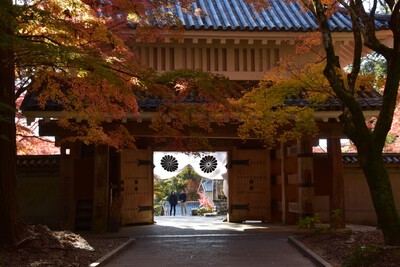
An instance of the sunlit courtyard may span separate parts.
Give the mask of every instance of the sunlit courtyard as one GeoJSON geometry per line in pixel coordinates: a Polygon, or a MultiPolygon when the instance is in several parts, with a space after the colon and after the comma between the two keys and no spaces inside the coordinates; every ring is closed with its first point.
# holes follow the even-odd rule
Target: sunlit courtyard
{"type": "Polygon", "coordinates": [[[155,219],[156,225],[159,226],[172,227],[181,229],[204,230],[213,231],[211,230],[220,231],[238,231],[261,230],[266,230],[270,228],[267,223],[262,223],[258,221],[248,221],[241,223],[230,223],[225,221],[226,216],[156,216],[155,219]]]}

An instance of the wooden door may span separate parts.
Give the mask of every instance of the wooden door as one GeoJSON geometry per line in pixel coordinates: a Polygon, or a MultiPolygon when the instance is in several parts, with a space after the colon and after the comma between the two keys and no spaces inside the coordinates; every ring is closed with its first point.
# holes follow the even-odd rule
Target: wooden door
{"type": "Polygon", "coordinates": [[[271,220],[271,191],[269,155],[268,150],[262,149],[264,150],[233,150],[229,162],[230,169],[228,175],[229,190],[228,197],[228,222],[240,222],[248,220],[254,220],[266,222],[271,220]]]}
{"type": "Polygon", "coordinates": [[[153,185],[152,158],[149,150],[124,150],[121,155],[121,177],[123,189],[122,195],[121,216],[121,221],[122,225],[144,223],[154,223],[153,208],[153,185]]]}

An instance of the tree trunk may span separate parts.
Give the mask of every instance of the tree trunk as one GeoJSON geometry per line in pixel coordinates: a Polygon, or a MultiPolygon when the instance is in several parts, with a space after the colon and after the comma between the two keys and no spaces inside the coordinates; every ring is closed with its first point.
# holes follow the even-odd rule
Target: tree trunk
{"type": "Polygon", "coordinates": [[[400,245],[400,218],[394,199],[389,175],[384,165],[382,154],[371,152],[372,153],[364,152],[365,153],[359,151],[358,153],[363,171],[367,180],[377,217],[378,226],[383,232],[386,245],[400,245]]]}
{"type": "MultiPolygon", "coordinates": [[[[400,245],[400,219],[396,207],[389,177],[382,158],[382,151],[386,137],[392,122],[400,76],[399,52],[398,32],[394,34],[393,50],[384,46],[375,39],[375,28],[367,27],[365,37],[371,41],[370,46],[374,46],[374,50],[385,56],[388,61],[387,77],[381,110],[375,127],[372,133],[365,125],[365,118],[355,95],[355,82],[359,72],[361,51],[363,47],[361,36],[361,29],[353,26],[354,45],[355,43],[352,72],[347,76],[347,84],[343,74],[337,70],[342,68],[339,63],[339,59],[335,53],[334,45],[325,5],[321,0],[315,2],[316,15],[322,35],[324,47],[327,58],[327,62],[324,73],[337,97],[343,102],[345,108],[340,118],[345,134],[353,141],[357,148],[360,164],[366,177],[379,225],[383,232],[386,245],[400,245]]],[[[347,7],[353,11],[353,22],[359,19],[354,14],[367,15],[362,12],[361,1],[347,7]]],[[[391,19],[397,23],[397,15],[391,19]]]]}
{"type": "MultiPolygon", "coordinates": [[[[16,244],[26,236],[27,232],[23,224],[19,214],[17,192],[16,169],[16,140],[15,117],[15,92],[14,81],[15,81],[13,60],[14,58],[12,46],[10,44],[8,48],[3,46],[0,49],[0,219],[0,243],[5,244],[16,244]]],[[[13,32],[10,21],[5,21],[3,17],[0,21],[0,37],[9,39],[13,32]]],[[[6,0],[1,0],[1,8],[7,7],[11,12],[12,1],[6,0]]]]}

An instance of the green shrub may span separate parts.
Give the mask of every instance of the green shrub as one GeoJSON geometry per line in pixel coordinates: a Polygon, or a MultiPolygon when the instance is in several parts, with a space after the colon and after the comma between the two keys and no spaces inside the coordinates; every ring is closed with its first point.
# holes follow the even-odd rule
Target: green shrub
{"type": "Polygon", "coordinates": [[[344,266],[347,267],[370,266],[374,266],[378,264],[379,262],[380,257],[383,256],[383,251],[377,247],[373,246],[364,246],[360,247],[357,247],[357,248],[350,259],[345,262],[344,266]]]}
{"type": "Polygon", "coordinates": [[[331,217],[331,225],[334,230],[337,230],[339,228],[340,224],[341,220],[342,222],[343,215],[342,211],[339,209],[334,209],[336,210],[332,210],[331,217]]]}
{"type": "Polygon", "coordinates": [[[387,135],[386,139],[386,143],[391,144],[395,142],[397,138],[397,136],[389,135],[387,135]]]}
{"type": "Polygon", "coordinates": [[[210,213],[212,212],[212,208],[208,207],[200,207],[197,212],[199,216],[200,215],[204,215],[206,213],[210,213]]]}
{"type": "Polygon", "coordinates": [[[315,216],[311,216],[313,217],[307,216],[303,217],[299,220],[298,225],[300,228],[309,229],[314,229],[316,224],[321,222],[318,214],[313,215],[315,216]]]}
{"type": "Polygon", "coordinates": [[[154,215],[156,216],[160,216],[164,215],[162,213],[162,205],[157,204],[155,205],[154,206],[154,215]]]}

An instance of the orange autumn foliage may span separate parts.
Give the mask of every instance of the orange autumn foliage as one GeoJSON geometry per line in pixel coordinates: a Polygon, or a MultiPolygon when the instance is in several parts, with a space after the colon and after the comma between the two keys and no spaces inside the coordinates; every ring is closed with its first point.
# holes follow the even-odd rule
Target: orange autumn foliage
{"type": "MultiPolygon", "coordinates": [[[[137,101],[140,97],[161,99],[162,104],[158,109],[159,116],[153,120],[152,128],[160,135],[158,140],[163,141],[167,135],[171,146],[191,148],[207,146],[207,141],[197,129],[206,132],[212,131],[210,119],[215,123],[220,124],[227,120],[228,103],[227,98],[231,96],[229,83],[224,78],[198,72],[189,73],[179,72],[160,76],[140,66],[140,60],[129,46],[129,41],[133,38],[144,38],[161,40],[166,36],[179,39],[182,31],[177,18],[164,11],[175,7],[172,2],[139,0],[135,1],[114,1],[110,2],[69,0],[65,1],[53,0],[51,1],[35,1],[21,9],[19,31],[27,41],[17,45],[17,80],[21,82],[16,95],[21,95],[26,90],[34,94],[40,108],[47,109],[54,107],[62,109],[57,124],[70,133],[70,137],[62,140],[67,141],[79,140],[87,144],[107,144],[118,149],[125,147],[135,147],[135,141],[123,124],[109,127],[110,122],[119,122],[125,118],[137,118],[139,109],[137,101]],[[188,135],[198,138],[187,139],[188,135]],[[165,27],[153,27],[158,24],[165,27]]],[[[189,1],[180,1],[184,11],[196,13],[189,1]]]]}

